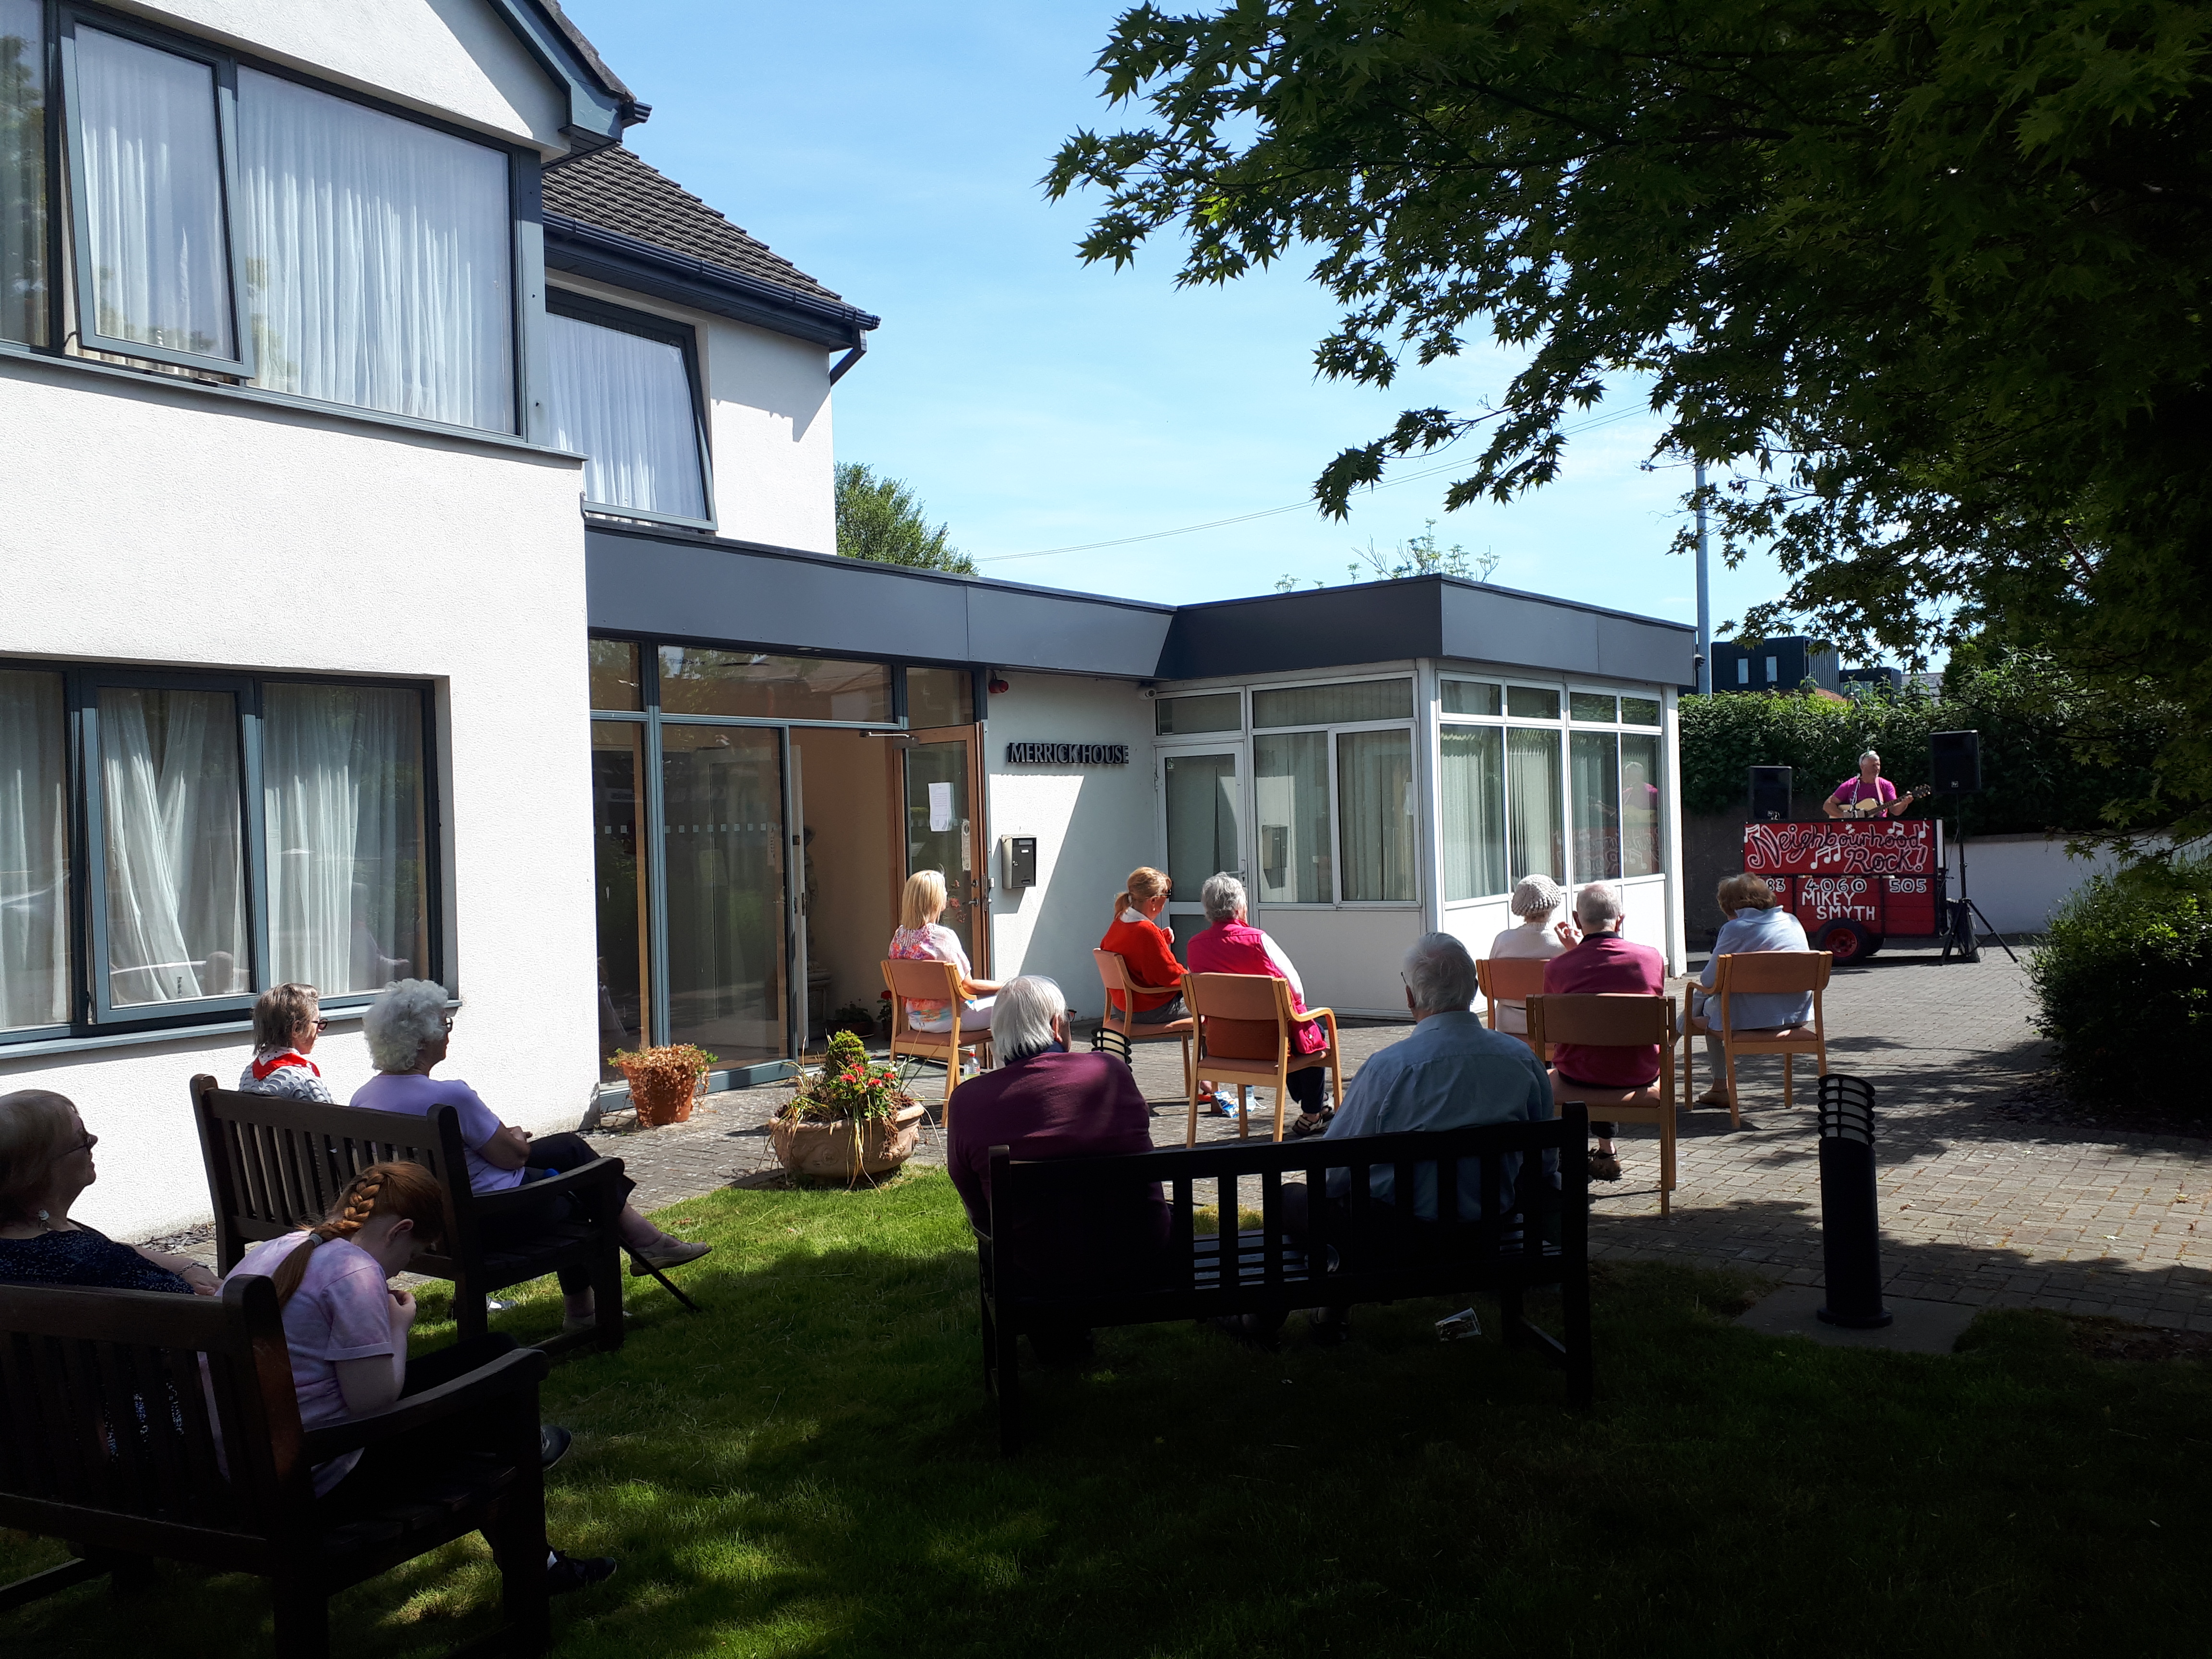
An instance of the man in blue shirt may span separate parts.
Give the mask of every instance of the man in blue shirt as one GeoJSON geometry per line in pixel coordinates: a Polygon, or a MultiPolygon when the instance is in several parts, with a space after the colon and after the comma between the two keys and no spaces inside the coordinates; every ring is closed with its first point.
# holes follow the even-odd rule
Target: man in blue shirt
{"type": "MultiPolygon", "coordinates": [[[[1323,1138],[1329,1139],[1547,1119],[1553,1115],[1553,1095],[1546,1068],[1520,1038],[1489,1030],[1470,1008],[1478,990],[1475,966],[1464,945],[1453,935],[1432,932],[1417,941],[1404,958],[1401,973],[1416,1027],[1411,1035],[1366,1060],[1349,1087],[1323,1138]]],[[[1284,1230],[1298,1239],[1308,1235],[1310,1196],[1304,1183],[1286,1183],[1282,1191],[1284,1230]]],[[[1470,1161],[1459,1165],[1457,1216],[1479,1220],[1486,1197],[1480,1189],[1480,1164],[1470,1161]]],[[[1433,1162],[1415,1165],[1414,1213],[1424,1221],[1437,1218],[1437,1174],[1433,1162]]],[[[1347,1238],[1351,1170],[1331,1171],[1328,1196],[1337,1238],[1347,1238]]],[[[1323,1341],[1340,1340],[1346,1326],[1344,1309],[1326,1309],[1313,1314],[1314,1334],[1323,1341]]],[[[1395,1170],[1382,1166],[1369,1170],[1370,1194],[1386,1206],[1395,1198],[1395,1170]]],[[[1499,1160],[1500,1195],[1509,1195],[1518,1176],[1518,1158],[1499,1160]]],[[[1261,1334],[1251,1316],[1246,1317],[1246,1334],[1261,1334]]]]}

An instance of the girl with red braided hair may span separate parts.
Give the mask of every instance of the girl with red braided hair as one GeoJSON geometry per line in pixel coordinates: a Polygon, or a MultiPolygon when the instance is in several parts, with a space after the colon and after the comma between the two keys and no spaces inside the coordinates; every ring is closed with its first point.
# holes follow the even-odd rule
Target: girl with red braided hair
{"type": "MultiPolygon", "coordinates": [[[[397,1162],[373,1164],[355,1176],[320,1225],[252,1246],[230,1275],[268,1275],[278,1297],[302,1426],[310,1429],[381,1411],[398,1400],[460,1377],[515,1347],[514,1338],[499,1334],[457,1342],[410,1364],[407,1337],[418,1311],[412,1295],[388,1281],[406,1267],[419,1247],[437,1242],[445,1212],[438,1179],[417,1164],[397,1162]]],[[[347,1453],[313,1468],[314,1491],[325,1504],[348,1510],[369,1508],[395,1488],[420,1481],[426,1449],[421,1439],[347,1453]]],[[[555,1551],[547,1566],[556,1592],[599,1581],[615,1571],[612,1559],[576,1559],[555,1551]]],[[[550,1425],[541,1432],[541,1449],[548,1467],[568,1448],[568,1431],[550,1425]]]]}

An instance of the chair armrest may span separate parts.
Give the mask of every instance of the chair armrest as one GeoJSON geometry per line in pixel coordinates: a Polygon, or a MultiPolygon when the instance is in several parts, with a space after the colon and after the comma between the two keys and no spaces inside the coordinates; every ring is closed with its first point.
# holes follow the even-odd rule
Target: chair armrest
{"type": "Polygon", "coordinates": [[[1336,1029],[1335,1017],[1332,1008],[1323,1007],[1310,1009],[1303,1013],[1293,1012],[1291,1018],[1293,1023],[1300,1024],[1311,1023],[1317,1020],[1326,1020],[1333,1037],[1336,1029]]]}
{"type": "Polygon", "coordinates": [[[1127,981],[1127,988],[1133,994],[1141,995],[1146,994],[1178,995],[1182,993],[1179,986],[1156,986],[1142,983],[1131,979],[1127,981]]]}
{"type": "Polygon", "coordinates": [[[489,1218],[534,1203],[548,1194],[584,1192],[619,1181],[623,1173],[622,1160],[601,1157],[574,1170],[540,1180],[532,1181],[502,1192],[474,1195],[474,1206],[479,1218],[489,1218]]]}
{"type": "Polygon", "coordinates": [[[534,1391],[550,1368],[545,1353],[532,1347],[514,1350],[456,1379],[418,1395],[403,1397],[384,1410],[344,1422],[307,1431],[303,1437],[303,1453],[312,1463],[320,1463],[347,1451],[388,1440],[453,1416],[471,1407],[503,1397],[534,1391]]]}

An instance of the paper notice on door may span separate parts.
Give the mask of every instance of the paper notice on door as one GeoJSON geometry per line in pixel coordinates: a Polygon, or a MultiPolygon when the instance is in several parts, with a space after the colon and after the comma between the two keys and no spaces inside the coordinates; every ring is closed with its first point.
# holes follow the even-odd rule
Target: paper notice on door
{"type": "Polygon", "coordinates": [[[933,781],[928,784],[929,827],[931,833],[946,833],[955,827],[955,813],[953,798],[953,784],[950,781],[933,781]]]}

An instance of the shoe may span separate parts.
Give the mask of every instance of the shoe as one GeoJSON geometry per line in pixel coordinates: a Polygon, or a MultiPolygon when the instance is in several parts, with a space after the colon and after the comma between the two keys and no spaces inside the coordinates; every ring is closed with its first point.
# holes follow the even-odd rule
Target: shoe
{"type": "MultiPolygon", "coordinates": [[[[561,1332],[565,1335],[596,1331],[598,1325],[598,1316],[594,1313],[580,1316],[564,1315],[561,1332]]],[[[624,1316],[617,1315],[618,1320],[624,1316]]]]}
{"type": "Polygon", "coordinates": [[[556,1549],[547,1568],[547,1587],[550,1595],[559,1595],[598,1583],[613,1577],[617,1569],[617,1561],[612,1557],[575,1558],[556,1549]]]}
{"type": "Polygon", "coordinates": [[[1316,1346],[1327,1347],[1338,1346],[1348,1340],[1351,1331],[1349,1309],[1314,1309],[1305,1310],[1310,1329],[1310,1340],[1316,1346]]]}
{"type": "Polygon", "coordinates": [[[1602,1181],[1617,1181],[1622,1178],[1621,1166],[1615,1154],[1592,1151],[1589,1159],[1589,1174],[1592,1179],[1602,1181]]]}
{"type": "Polygon", "coordinates": [[[1328,1127],[1328,1115],[1323,1113],[1307,1112],[1301,1114],[1287,1131],[1286,1139],[1297,1139],[1322,1134],[1328,1127]]]}
{"type": "Polygon", "coordinates": [[[1725,1108],[1730,1103],[1725,1089],[1711,1089],[1697,1097],[1692,1103],[1696,1106],[1714,1106],[1725,1108]]]}
{"type": "Polygon", "coordinates": [[[665,1270],[696,1261],[708,1254],[713,1247],[708,1243],[670,1238],[664,1245],[631,1251],[633,1259],[629,1272],[632,1277],[649,1277],[655,1269],[665,1270]]]}
{"type": "Polygon", "coordinates": [[[541,1470],[551,1470],[570,1449],[573,1441],[573,1432],[560,1425],[543,1425],[540,1432],[541,1470]]]}

